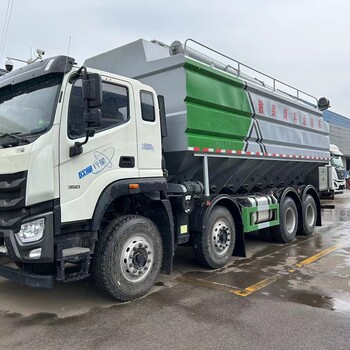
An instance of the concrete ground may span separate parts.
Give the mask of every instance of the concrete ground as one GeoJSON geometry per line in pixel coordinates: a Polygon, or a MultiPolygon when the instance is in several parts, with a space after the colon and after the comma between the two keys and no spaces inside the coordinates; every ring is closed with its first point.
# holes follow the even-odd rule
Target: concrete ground
{"type": "Polygon", "coordinates": [[[161,275],[156,285],[146,297],[129,303],[119,303],[99,293],[88,280],[69,284],[56,284],[53,290],[34,289],[22,286],[0,278],[0,349],[157,349],[350,349],[350,190],[327,204],[335,204],[336,209],[323,209],[323,225],[310,237],[299,237],[292,243],[284,245],[262,241],[258,235],[247,235],[247,258],[233,258],[226,268],[215,271],[204,270],[196,265],[191,248],[181,248],[176,252],[174,272],[170,276],[161,275]]]}

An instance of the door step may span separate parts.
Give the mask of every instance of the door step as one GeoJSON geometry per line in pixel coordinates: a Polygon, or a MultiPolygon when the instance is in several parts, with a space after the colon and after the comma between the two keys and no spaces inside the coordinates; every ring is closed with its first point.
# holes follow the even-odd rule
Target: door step
{"type": "Polygon", "coordinates": [[[64,282],[70,282],[74,281],[81,280],[89,276],[89,271],[91,256],[91,252],[89,248],[83,247],[74,247],[63,249],[62,250],[59,246],[58,251],[57,271],[56,280],[64,282]],[[77,264],[78,268],[80,264],[80,270],[77,271],[74,265],[70,266],[67,270],[67,263],[77,264]],[[75,272],[68,272],[73,269],[75,272]]]}

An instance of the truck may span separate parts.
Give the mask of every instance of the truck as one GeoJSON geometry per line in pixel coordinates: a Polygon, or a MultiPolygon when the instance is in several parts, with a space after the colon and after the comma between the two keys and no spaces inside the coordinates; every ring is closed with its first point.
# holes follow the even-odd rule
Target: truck
{"type": "Polygon", "coordinates": [[[210,269],[221,268],[228,263],[232,255],[245,256],[245,233],[257,231],[279,242],[292,242],[297,235],[309,235],[322,224],[320,201],[312,173],[329,162],[329,128],[320,111],[328,106],[326,98],[318,99],[197,42],[190,39],[183,43],[176,41],[170,45],[141,39],[88,59],[79,67],[71,57],[63,55],[44,59],[3,75],[0,81],[0,276],[34,287],[51,288],[55,281],[70,282],[92,276],[98,288],[115,299],[126,301],[145,295],[155,283],[160,273],[171,273],[176,246],[191,244],[200,265],[210,269]]]}
{"type": "Polygon", "coordinates": [[[334,189],[334,193],[336,194],[338,193],[342,193],[345,188],[345,168],[342,159],[343,153],[339,150],[338,146],[334,144],[330,144],[330,165],[332,168],[332,185],[334,189]]]}

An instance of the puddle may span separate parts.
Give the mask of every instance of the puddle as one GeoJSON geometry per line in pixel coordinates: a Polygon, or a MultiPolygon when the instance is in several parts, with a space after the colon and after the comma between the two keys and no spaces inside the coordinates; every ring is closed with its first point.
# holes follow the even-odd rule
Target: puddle
{"type": "Polygon", "coordinates": [[[333,299],[333,311],[343,312],[350,313],[350,301],[338,299],[333,299]]]}
{"type": "Polygon", "coordinates": [[[329,310],[333,311],[346,313],[350,313],[350,299],[346,300],[350,296],[344,296],[344,298],[339,297],[335,297],[318,294],[311,291],[305,290],[301,290],[297,291],[294,291],[283,296],[285,300],[291,301],[310,306],[329,310]]]}

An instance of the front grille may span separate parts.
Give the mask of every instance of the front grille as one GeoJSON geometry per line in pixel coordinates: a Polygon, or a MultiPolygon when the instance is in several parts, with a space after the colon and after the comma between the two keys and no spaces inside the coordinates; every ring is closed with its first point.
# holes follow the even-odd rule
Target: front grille
{"type": "Polygon", "coordinates": [[[19,172],[14,174],[4,174],[0,175],[0,230],[6,230],[10,229],[14,230],[19,229],[22,219],[27,215],[27,211],[25,208],[26,186],[27,180],[27,172],[19,172]]]}
{"type": "Polygon", "coordinates": [[[345,170],[336,170],[338,177],[339,180],[341,180],[345,179],[345,170]]]}

